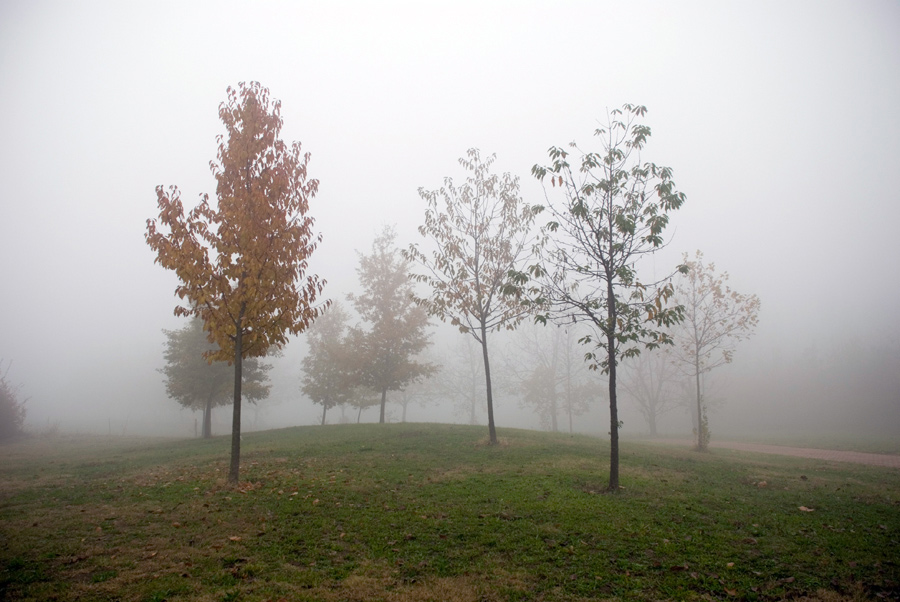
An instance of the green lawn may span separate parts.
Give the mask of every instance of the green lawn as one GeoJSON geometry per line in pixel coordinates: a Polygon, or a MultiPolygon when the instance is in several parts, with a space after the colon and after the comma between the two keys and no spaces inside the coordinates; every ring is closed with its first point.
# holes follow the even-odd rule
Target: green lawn
{"type": "Polygon", "coordinates": [[[602,494],[608,466],[608,442],[586,437],[500,429],[501,446],[486,447],[484,427],[411,424],[306,427],[244,435],[241,487],[226,487],[229,439],[197,440],[37,439],[2,447],[0,462],[0,600],[270,601],[291,600],[772,600],[791,599],[826,600],[898,599],[900,590],[900,471],[718,450],[707,454],[628,441],[622,448],[622,493],[602,494]]]}

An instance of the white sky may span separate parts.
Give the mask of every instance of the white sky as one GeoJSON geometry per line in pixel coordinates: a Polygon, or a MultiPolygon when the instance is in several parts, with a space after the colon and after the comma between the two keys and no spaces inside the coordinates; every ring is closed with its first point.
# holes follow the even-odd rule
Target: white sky
{"type": "Polygon", "coordinates": [[[180,325],[172,316],[174,276],[156,265],[143,238],[145,219],[156,216],[155,185],[178,184],[187,202],[215,189],[208,167],[222,128],[216,113],[227,86],[258,79],[282,102],[285,141],[299,140],[312,155],[310,174],[322,183],[310,210],[325,238],[314,266],[330,283],[328,295],[341,299],[355,283],[356,250],[367,250],[381,225],[396,223],[402,244],[414,240],[423,209],[417,188],[438,188],[445,176],[463,177],[456,160],[471,146],[498,155],[497,168],[520,175],[526,201],[540,202],[543,192],[530,175],[531,165],[546,161],[546,148],[576,140],[585,147],[605,111],[627,102],[645,104],[653,134],[647,153],[655,162],[673,167],[677,184],[689,200],[672,220],[673,243],[655,262],[667,270],[683,252],[698,248],[731,275],[735,289],[757,293],[764,303],[759,334],[750,345],[761,350],[857,330],[865,336],[899,336],[900,225],[900,2],[884,1],[533,2],[52,2],[4,0],[0,2],[0,256],[3,262],[0,302],[0,358],[14,363],[10,376],[29,397],[29,422],[65,419],[86,431],[178,412],[160,384],[163,329],[180,325]]]}

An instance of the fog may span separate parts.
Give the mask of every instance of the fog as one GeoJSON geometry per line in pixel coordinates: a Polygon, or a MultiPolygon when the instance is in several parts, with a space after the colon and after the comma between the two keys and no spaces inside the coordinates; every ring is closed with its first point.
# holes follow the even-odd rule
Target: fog
{"type": "MultiPolygon", "coordinates": [[[[894,1],[612,2],[48,2],[16,0],[0,3],[0,146],[2,293],[0,297],[0,353],[27,402],[29,430],[193,436],[197,417],[166,397],[162,376],[164,330],[184,324],[173,316],[175,276],[158,266],[144,240],[145,219],[157,216],[154,186],[176,184],[187,204],[216,189],[208,167],[223,128],[216,112],[228,86],[258,80],[282,101],[283,139],[301,141],[321,190],[309,210],[325,239],[313,257],[313,270],[328,281],[326,297],[343,300],[356,285],[357,250],[366,251],[382,225],[395,224],[400,245],[415,241],[425,207],[416,190],[439,188],[445,176],[464,177],[457,161],[472,146],[497,155],[496,170],[518,174],[526,202],[543,202],[545,192],[530,174],[531,165],[546,162],[548,147],[576,140],[586,146],[607,110],[628,102],[646,105],[653,134],[644,157],[673,168],[676,184],[688,197],[667,231],[671,243],[642,268],[662,275],[695,248],[730,275],[732,288],[761,297],[760,325],[754,337],[737,348],[735,363],[716,372],[719,405],[711,415],[712,436],[813,431],[889,435],[900,429],[900,235],[900,196],[896,182],[900,156],[900,4],[894,1]]],[[[300,361],[306,351],[302,335],[273,360],[271,400],[244,414],[247,429],[317,423],[321,413],[299,393],[300,361]]],[[[506,387],[498,398],[496,425],[539,428],[539,419],[506,387]]],[[[467,417],[433,402],[408,407],[408,421],[468,421],[467,417]]],[[[430,354],[440,363],[457,355],[455,333],[439,331],[430,354]]],[[[579,426],[606,433],[605,402],[597,402],[579,426]]],[[[679,410],[669,415],[663,431],[690,433],[690,416],[679,410]]],[[[638,413],[622,401],[626,432],[646,429],[638,413]]],[[[226,411],[216,410],[214,433],[227,432],[226,411]]]]}

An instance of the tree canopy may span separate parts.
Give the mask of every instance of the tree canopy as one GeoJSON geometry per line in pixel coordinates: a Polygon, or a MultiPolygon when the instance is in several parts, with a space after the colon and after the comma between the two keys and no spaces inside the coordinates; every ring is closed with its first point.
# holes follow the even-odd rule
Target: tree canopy
{"type": "MultiPolygon", "coordinates": [[[[230,403],[233,392],[233,372],[225,363],[206,360],[217,351],[215,344],[209,341],[207,335],[203,330],[203,320],[195,316],[182,329],[162,331],[166,334],[165,366],[159,370],[165,377],[167,395],[185,408],[203,412],[202,437],[207,438],[211,436],[211,413],[213,408],[230,403]]],[[[242,395],[254,403],[269,395],[268,373],[272,365],[262,363],[256,358],[250,358],[244,362],[242,373],[242,395]]]]}
{"type": "Polygon", "coordinates": [[[176,315],[201,317],[210,339],[219,347],[209,358],[232,362],[235,368],[231,463],[228,482],[236,483],[239,475],[240,441],[241,370],[243,358],[264,356],[270,349],[285,345],[288,335],[303,332],[322,311],[315,303],[324,288],[324,281],[306,273],[310,256],[322,238],[313,234],[314,219],[308,215],[309,203],[318,190],[318,180],[307,178],[308,153],[302,156],[300,142],[287,146],[279,137],[283,122],[280,101],[270,99],[268,89],[255,82],[227,89],[227,99],[218,109],[227,133],[219,136],[217,160],[209,164],[217,183],[215,208],[204,193],[199,204],[186,214],[177,187],[156,187],[159,217],[147,221],[146,241],[156,254],[156,262],[176,273],[181,283],[176,288],[177,297],[188,302],[175,308],[176,315]]]}

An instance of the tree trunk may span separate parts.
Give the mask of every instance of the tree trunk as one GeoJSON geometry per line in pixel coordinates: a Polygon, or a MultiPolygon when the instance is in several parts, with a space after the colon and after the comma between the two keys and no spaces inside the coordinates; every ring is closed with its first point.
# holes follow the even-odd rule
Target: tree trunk
{"type": "Polygon", "coordinates": [[[363,407],[361,403],[359,406],[359,407],[357,419],[357,424],[359,424],[361,419],[361,414],[363,407]]]}
{"type": "Polygon", "coordinates": [[[232,431],[231,460],[228,481],[231,484],[237,484],[239,480],[241,429],[241,395],[242,373],[242,339],[243,327],[239,324],[236,330],[234,365],[235,370],[234,385],[233,420],[232,431]]]}
{"type": "Polygon", "coordinates": [[[383,387],[382,391],[380,409],[380,416],[379,423],[385,423],[385,417],[386,397],[387,389],[383,387]]]}
{"type": "Polygon", "coordinates": [[[404,401],[402,404],[402,420],[401,418],[402,423],[406,423],[406,417],[407,413],[408,401],[404,401]]]}
{"type": "Polygon", "coordinates": [[[204,409],[203,413],[202,436],[205,439],[211,438],[211,421],[212,399],[212,395],[210,395],[207,400],[204,409]]]}
{"type": "Polygon", "coordinates": [[[699,358],[695,358],[695,381],[696,391],[697,413],[697,449],[700,451],[705,451],[706,449],[705,439],[703,431],[704,425],[703,419],[701,385],[700,379],[699,358]]]}
{"type": "Polygon", "coordinates": [[[469,424],[473,426],[477,424],[477,404],[479,397],[477,383],[475,375],[473,375],[469,397],[470,403],[470,417],[469,424]]]}
{"type": "Polygon", "coordinates": [[[481,341],[485,374],[487,401],[488,424],[489,432],[489,445],[495,445],[498,443],[494,419],[492,393],[492,386],[488,350],[486,338],[487,331],[482,321],[481,334],[481,341]]]}
{"type": "Polygon", "coordinates": [[[615,331],[617,327],[617,315],[616,302],[611,277],[607,281],[608,309],[609,322],[607,328],[607,346],[609,369],[609,393],[610,415],[610,460],[609,491],[615,492],[619,490],[619,439],[617,409],[616,380],[617,371],[616,360],[615,331]]]}
{"type": "Polygon", "coordinates": [[[551,420],[551,428],[554,433],[558,432],[557,409],[557,404],[554,390],[554,396],[551,400],[550,406],[551,420]]]}
{"type": "Polygon", "coordinates": [[[573,415],[571,383],[571,363],[569,355],[569,342],[568,335],[567,333],[566,346],[566,379],[565,390],[566,404],[568,416],[569,430],[570,434],[573,434],[573,415]]]}
{"type": "Polygon", "coordinates": [[[327,404],[324,400],[323,403],[323,412],[321,421],[321,425],[325,426],[326,417],[326,413],[328,408],[327,404]]]}
{"type": "Polygon", "coordinates": [[[650,409],[647,416],[650,430],[650,435],[655,438],[657,435],[656,417],[656,413],[654,409],[650,409]]]}

